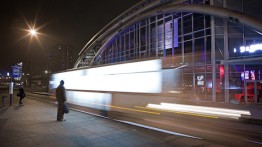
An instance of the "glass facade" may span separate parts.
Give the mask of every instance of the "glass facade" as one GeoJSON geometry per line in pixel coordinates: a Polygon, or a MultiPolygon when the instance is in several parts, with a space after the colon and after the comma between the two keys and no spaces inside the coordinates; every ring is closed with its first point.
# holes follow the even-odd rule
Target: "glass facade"
{"type": "MultiPolygon", "coordinates": [[[[163,61],[163,68],[166,73],[170,69],[177,69],[174,73],[178,81],[173,81],[173,90],[178,90],[182,92],[176,95],[181,99],[201,101],[228,102],[233,99],[249,102],[259,102],[259,90],[262,89],[261,82],[262,66],[260,56],[262,59],[262,38],[260,33],[239,23],[233,22],[229,19],[216,17],[206,14],[178,12],[172,12],[174,13],[157,14],[139,21],[119,31],[101,50],[100,54],[94,60],[93,65],[110,64],[132,60],[156,58],[161,58],[163,61]],[[214,44],[214,52],[212,52],[212,43],[214,44]],[[214,21],[214,25],[211,24],[212,18],[214,21]],[[212,37],[216,38],[214,42],[212,41],[212,37]],[[212,28],[215,29],[212,35],[212,28]],[[215,54],[214,58],[212,58],[212,54],[215,54]]],[[[261,14],[261,10],[254,11],[255,0],[246,1],[242,0],[185,0],[180,4],[194,4],[213,5],[245,13],[255,16],[258,12],[261,14]]],[[[262,15],[256,16],[261,17],[262,15]]]]}

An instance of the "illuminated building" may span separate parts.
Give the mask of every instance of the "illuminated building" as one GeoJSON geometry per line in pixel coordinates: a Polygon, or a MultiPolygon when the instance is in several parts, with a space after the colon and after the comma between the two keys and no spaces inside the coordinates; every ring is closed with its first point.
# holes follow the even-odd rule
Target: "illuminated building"
{"type": "Polygon", "coordinates": [[[229,102],[233,99],[240,100],[247,102],[258,102],[259,98],[257,91],[262,88],[262,61],[262,35],[261,6],[260,1],[256,0],[193,0],[145,0],[130,8],[113,20],[92,38],[79,53],[79,57],[73,68],[78,68],[86,66],[92,67],[104,65],[110,65],[125,62],[130,62],[138,60],[155,59],[162,59],[162,67],[167,76],[163,78],[165,84],[162,88],[162,93],[169,94],[182,100],[224,102],[229,102]]]}

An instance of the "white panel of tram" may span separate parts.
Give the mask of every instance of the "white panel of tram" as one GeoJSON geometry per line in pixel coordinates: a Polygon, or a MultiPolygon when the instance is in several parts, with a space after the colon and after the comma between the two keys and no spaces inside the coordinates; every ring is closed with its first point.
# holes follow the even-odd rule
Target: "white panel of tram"
{"type": "Polygon", "coordinates": [[[91,108],[102,110],[110,110],[110,107],[106,106],[111,104],[112,96],[112,94],[108,93],[103,93],[87,92],[71,91],[67,91],[67,98],[68,102],[74,104],[91,108]]]}
{"type": "Polygon", "coordinates": [[[51,88],[56,88],[58,85],[60,80],[64,80],[66,89],[77,90],[83,90],[106,91],[130,92],[153,93],[160,93],[162,90],[162,65],[161,60],[152,60],[148,61],[145,61],[113,65],[109,66],[78,70],[61,73],[55,74],[52,77],[50,84],[51,88]]]}

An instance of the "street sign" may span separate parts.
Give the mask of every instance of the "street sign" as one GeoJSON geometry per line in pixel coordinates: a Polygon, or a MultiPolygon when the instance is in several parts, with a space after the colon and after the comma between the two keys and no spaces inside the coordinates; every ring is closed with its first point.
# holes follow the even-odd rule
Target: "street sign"
{"type": "Polygon", "coordinates": [[[12,77],[15,78],[21,78],[21,66],[19,66],[15,65],[17,66],[12,66],[12,77]]]}

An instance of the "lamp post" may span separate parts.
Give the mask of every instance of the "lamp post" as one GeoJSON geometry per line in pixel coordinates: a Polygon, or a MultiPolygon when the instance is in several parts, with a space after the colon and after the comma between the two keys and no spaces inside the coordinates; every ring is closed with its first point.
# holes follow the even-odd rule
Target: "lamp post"
{"type": "Polygon", "coordinates": [[[10,78],[9,90],[10,98],[10,106],[12,106],[13,92],[14,86],[14,82],[12,80],[12,75],[10,78]]]}
{"type": "MultiPolygon", "coordinates": [[[[27,29],[28,34],[26,35],[30,36],[30,42],[31,44],[31,40],[34,38],[37,39],[37,35],[40,34],[36,31],[38,30],[33,27],[30,27],[30,25],[28,31],[27,29]]],[[[29,58],[30,62],[29,60],[30,65],[29,63],[30,76],[31,74],[29,86],[31,89],[32,83],[32,64],[33,56],[32,58],[33,54],[32,56],[32,51],[30,51],[31,55],[29,58]]]]}
{"type": "MultiPolygon", "coordinates": [[[[12,101],[13,97],[14,83],[12,79],[14,77],[12,76],[11,75],[9,87],[10,101],[10,106],[12,106],[12,105],[13,99],[12,101]]],[[[37,33],[38,34],[37,30],[29,26],[29,30],[26,30],[30,33],[26,35],[30,35],[32,40],[32,37],[36,37],[37,33]]],[[[13,66],[12,68],[12,73],[13,71],[13,66]]],[[[30,69],[31,71],[31,66],[30,69]]]]}

